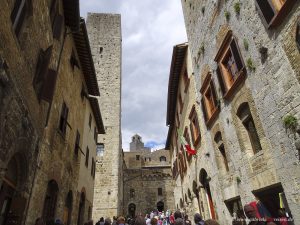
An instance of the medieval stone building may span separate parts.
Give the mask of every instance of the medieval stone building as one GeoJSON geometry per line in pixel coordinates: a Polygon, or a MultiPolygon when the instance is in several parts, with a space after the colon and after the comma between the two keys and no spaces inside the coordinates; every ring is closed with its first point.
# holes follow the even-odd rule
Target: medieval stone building
{"type": "Polygon", "coordinates": [[[144,146],[142,139],[139,135],[134,135],[130,144],[130,152],[124,152],[123,178],[124,198],[124,203],[123,214],[134,217],[135,215],[149,213],[154,210],[164,211],[168,209],[173,210],[174,208],[173,181],[171,173],[170,156],[169,151],[162,149],[151,152],[150,148],[144,146]]]}
{"type": "Polygon", "coordinates": [[[185,100],[189,92],[185,92],[185,60],[188,56],[183,57],[184,50],[178,45],[174,49],[170,75],[167,122],[170,126],[167,145],[172,153],[173,171],[177,187],[183,186],[175,189],[175,202],[177,207],[189,213],[200,212],[204,218],[215,218],[223,225],[231,223],[232,217],[242,215],[242,205],[254,201],[262,203],[273,217],[279,217],[278,210],[283,209],[288,216],[295,221],[290,224],[300,224],[300,199],[299,128],[297,124],[300,117],[300,55],[299,51],[300,41],[300,1],[246,1],[224,0],[206,1],[182,0],[182,4],[189,44],[191,64],[187,77],[195,80],[195,99],[185,100]],[[186,126],[190,137],[194,137],[190,144],[198,153],[189,160],[185,157],[178,138],[178,127],[184,131],[186,126]]]}
{"type": "Polygon", "coordinates": [[[99,101],[103,117],[103,121],[105,125],[105,135],[99,135],[98,140],[96,164],[96,169],[94,197],[93,217],[94,221],[98,221],[100,217],[112,217],[120,214],[122,207],[122,155],[121,132],[121,42],[121,19],[120,15],[114,14],[107,14],[89,13],[87,19],[87,25],[96,72],[101,94],[99,101]]]}
{"type": "Polygon", "coordinates": [[[98,133],[104,133],[104,128],[97,99],[89,97],[100,95],[84,20],[79,17],[79,1],[40,0],[26,1],[19,1],[1,1],[0,56],[0,100],[1,104],[0,113],[0,186],[0,224],[34,224],[36,219],[40,217],[47,221],[53,221],[58,218],[65,224],[76,224],[81,225],[91,218],[93,185],[95,169],[96,139],[98,133]]]}

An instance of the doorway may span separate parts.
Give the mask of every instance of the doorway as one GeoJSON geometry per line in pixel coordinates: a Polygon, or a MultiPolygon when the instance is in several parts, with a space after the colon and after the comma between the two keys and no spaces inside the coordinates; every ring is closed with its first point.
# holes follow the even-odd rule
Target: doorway
{"type": "Polygon", "coordinates": [[[128,207],[128,214],[131,218],[135,218],[136,205],[132,203],[130,203],[128,207]]]}
{"type": "Polygon", "coordinates": [[[160,200],[157,204],[157,210],[160,212],[164,211],[164,203],[161,201],[160,200]]]}

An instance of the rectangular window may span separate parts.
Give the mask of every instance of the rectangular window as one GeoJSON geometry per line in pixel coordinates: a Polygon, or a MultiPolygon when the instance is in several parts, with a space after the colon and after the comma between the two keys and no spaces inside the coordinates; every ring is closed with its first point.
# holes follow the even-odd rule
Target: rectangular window
{"type": "Polygon", "coordinates": [[[243,125],[244,125],[248,133],[252,147],[252,148],[254,151],[254,153],[256,153],[263,149],[262,148],[261,146],[259,137],[256,129],[254,123],[252,116],[249,116],[248,118],[243,121],[243,125]]]}
{"type": "Polygon", "coordinates": [[[205,121],[207,126],[210,126],[212,122],[218,113],[219,111],[219,107],[216,92],[214,84],[212,79],[211,78],[211,74],[209,73],[206,77],[200,90],[200,91],[202,95],[203,96],[201,101],[202,105],[202,109],[205,116],[204,117],[205,121]]]}
{"type": "Polygon", "coordinates": [[[180,93],[179,95],[179,109],[180,115],[182,113],[183,107],[184,103],[183,105],[183,101],[180,93]]]}
{"type": "Polygon", "coordinates": [[[40,100],[42,96],[43,88],[47,86],[48,84],[46,86],[46,80],[48,72],[48,69],[52,53],[52,45],[45,50],[45,52],[42,48],[39,52],[36,68],[35,75],[33,81],[33,86],[37,95],[39,100],[40,100]]]}
{"type": "Polygon", "coordinates": [[[190,81],[188,75],[188,73],[187,68],[185,68],[183,76],[184,84],[184,92],[187,92],[190,81]]]}
{"type": "MultiPolygon", "coordinates": [[[[184,136],[188,144],[191,146],[190,135],[189,137],[188,127],[185,127],[184,136]]],[[[190,162],[192,158],[192,155],[187,154],[187,160],[190,162]]]]}
{"type": "Polygon", "coordinates": [[[97,143],[97,149],[96,150],[98,158],[99,157],[103,157],[104,156],[104,152],[105,148],[104,150],[104,144],[103,143],[99,143],[98,145],[97,143]]]}
{"type": "Polygon", "coordinates": [[[136,160],[140,160],[140,155],[136,155],[136,160]]]}
{"type": "Polygon", "coordinates": [[[300,52],[300,19],[297,24],[296,31],[296,40],[297,46],[300,52]]]}
{"type": "Polygon", "coordinates": [[[258,10],[258,12],[262,19],[264,25],[268,28],[272,26],[275,26],[279,25],[292,9],[293,5],[298,0],[255,0],[256,7],[258,10]]]}
{"type": "Polygon", "coordinates": [[[158,196],[162,196],[162,188],[158,188],[158,196]]]}
{"type": "Polygon", "coordinates": [[[98,135],[98,132],[96,127],[94,127],[94,139],[97,144],[98,135]]]}
{"type": "Polygon", "coordinates": [[[92,156],[92,160],[91,173],[92,178],[94,176],[95,164],[94,158],[92,156]]]}
{"type": "MultiPolygon", "coordinates": [[[[246,70],[236,39],[233,37],[232,32],[228,32],[221,46],[215,59],[218,64],[217,75],[219,82],[224,98],[230,98],[239,85],[245,80],[246,70]]],[[[215,91],[212,91],[212,95],[215,95],[215,91]]],[[[211,85],[213,86],[213,82],[211,85]]]]}
{"type": "Polygon", "coordinates": [[[15,0],[14,6],[12,11],[10,17],[12,24],[14,30],[17,37],[18,37],[21,29],[24,22],[25,17],[27,13],[27,8],[28,6],[26,0],[15,0]]]}
{"type": "Polygon", "coordinates": [[[201,137],[200,128],[198,120],[198,117],[195,108],[195,106],[194,105],[189,116],[190,122],[190,130],[194,147],[196,147],[200,142],[201,137]]]}
{"type": "Polygon", "coordinates": [[[92,115],[90,113],[89,118],[89,127],[91,130],[92,120],[92,115]]]}
{"type": "Polygon", "coordinates": [[[89,161],[89,148],[87,147],[86,149],[86,153],[85,158],[86,156],[85,161],[85,166],[88,167],[89,161]]]}
{"type": "Polygon", "coordinates": [[[77,129],[76,136],[75,145],[74,152],[77,157],[78,155],[78,154],[80,147],[80,134],[78,130],[77,129]]]}
{"type": "Polygon", "coordinates": [[[67,120],[68,118],[68,114],[69,110],[66,104],[64,103],[66,102],[63,102],[61,112],[59,125],[59,129],[64,136],[66,133],[66,129],[68,124],[67,120]]]}
{"type": "Polygon", "coordinates": [[[244,215],[243,210],[243,208],[240,197],[239,196],[232,199],[226,200],[224,201],[227,208],[231,215],[232,216],[236,215],[237,218],[243,218],[242,216],[244,215]]]}
{"type": "Polygon", "coordinates": [[[50,8],[50,18],[53,35],[54,38],[58,40],[60,38],[63,25],[63,16],[59,14],[59,0],[52,0],[50,8]]]}

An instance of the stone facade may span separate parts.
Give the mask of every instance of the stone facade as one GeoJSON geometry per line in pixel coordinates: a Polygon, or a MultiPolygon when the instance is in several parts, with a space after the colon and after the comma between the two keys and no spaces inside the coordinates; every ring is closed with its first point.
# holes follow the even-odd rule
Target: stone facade
{"type": "Polygon", "coordinates": [[[94,59],[98,83],[100,87],[100,94],[99,102],[105,126],[105,135],[99,135],[98,142],[104,146],[104,151],[103,156],[97,156],[96,173],[94,195],[94,200],[93,217],[94,221],[98,221],[100,217],[112,217],[120,214],[122,207],[122,163],[121,126],[121,36],[121,16],[113,14],[99,14],[89,13],[87,19],[87,25],[93,57],[94,59]]]}
{"type": "Polygon", "coordinates": [[[299,224],[299,184],[300,180],[299,151],[297,144],[299,139],[299,130],[291,128],[285,128],[289,123],[283,122],[286,118],[299,119],[300,113],[299,54],[296,41],[296,27],[300,17],[300,2],[285,6],[277,11],[271,22],[266,23],[264,17],[260,15],[259,5],[254,1],[204,1],[182,0],[183,9],[192,61],[192,66],[196,87],[196,103],[199,103],[200,113],[198,114],[201,134],[200,145],[195,147],[197,151],[197,157],[192,159],[196,166],[187,166],[196,176],[184,176],[178,184],[185,183],[184,187],[193,191],[198,198],[199,207],[193,210],[189,202],[185,202],[185,194],[189,197],[189,190],[183,192],[179,200],[175,198],[176,202],[181,202],[178,207],[187,211],[200,211],[205,218],[215,218],[222,224],[230,224],[234,213],[242,213],[242,205],[258,199],[262,202],[275,217],[280,206],[279,193],[285,193],[285,198],[280,195],[285,203],[285,209],[294,219],[294,224],[299,224]],[[208,115],[205,89],[211,80],[214,84],[216,109],[212,115],[208,115]],[[231,81],[232,86],[228,86],[227,73],[224,66],[232,56],[236,57],[233,64],[239,72],[238,77],[231,81]],[[284,10],[289,10],[284,17],[284,10]]]}
{"type": "Polygon", "coordinates": [[[139,214],[145,214],[157,209],[161,211],[169,209],[174,210],[173,182],[171,173],[170,156],[169,152],[163,149],[152,152],[150,148],[145,147],[141,137],[138,135],[132,136],[132,141],[130,144],[130,152],[124,152],[123,180],[124,194],[124,203],[123,214],[132,217],[139,214]]]}
{"type": "MultiPolygon", "coordinates": [[[[88,208],[92,204],[91,185],[80,188],[79,178],[91,176],[91,170],[79,172],[81,165],[81,149],[86,148],[85,144],[96,135],[92,132],[85,131],[86,117],[92,107],[92,117],[99,133],[104,133],[99,106],[96,100],[88,99],[89,95],[99,96],[99,91],[88,41],[84,19],[79,18],[79,1],[31,1],[23,0],[21,1],[2,1],[1,16],[0,53],[1,58],[0,75],[0,97],[1,105],[0,114],[1,120],[0,124],[1,172],[0,182],[1,188],[0,194],[1,224],[34,224],[36,219],[42,217],[46,222],[59,218],[66,224],[76,224],[81,225],[88,220],[88,208]]],[[[93,153],[89,156],[97,154],[95,144],[91,146],[93,153]]]]}

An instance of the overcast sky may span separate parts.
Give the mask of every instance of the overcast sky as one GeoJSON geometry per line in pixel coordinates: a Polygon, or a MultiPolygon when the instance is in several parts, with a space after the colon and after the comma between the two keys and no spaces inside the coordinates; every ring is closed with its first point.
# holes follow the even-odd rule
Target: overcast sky
{"type": "Polygon", "coordinates": [[[88,12],[111,13],[121,13],[122,27],[122,98],[122,144],[125,151],[129,149],[129,145],[132,136],[136,133],[142,136],[143,142],[149,147],[156,149],[163,148],[167,137],[168,126],[166,127],[167,94],[169,73],[171,61],[173,46],[187,41],[181,5],[181,0],[80,0],[81,16],[86,17],[88,12]]]}

